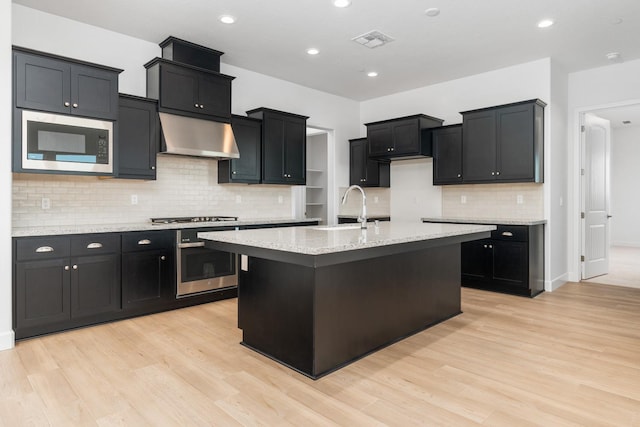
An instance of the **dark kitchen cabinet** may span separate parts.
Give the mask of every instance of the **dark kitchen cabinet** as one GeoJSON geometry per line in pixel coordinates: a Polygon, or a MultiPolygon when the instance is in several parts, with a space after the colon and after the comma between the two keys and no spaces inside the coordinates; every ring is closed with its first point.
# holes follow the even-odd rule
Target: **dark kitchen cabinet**
{"type": "Polygon", "coordinates": [[[233,115],[231,123],[232,127],[240,155],[239,159],[218,160],[218,183],[251,183],[256,184],[260,182],[261,176],[261,153],[262,121],[256,119],[233,115]]]}
{"type": "Polygon", "coordinates": [[[14,47],[13,51],[14,63],[14,93],[16,106],[21,108],[82,116],[101,119],[116,120],[118,111],[118,75],[122,70],[74,60],[21,48],[14,47]]]}
{"type": "Polygon", "coordinates": [[[122,301],[123,309],[133,311],[137,314],[156,311],[175,300],[175,250],[174,241],[175,231],[167,230],[157,230],[152,231],[140,231],[122,234],[122,301]]]}
{"type": "Polygon", "coordinates": [[[231,85],[234,77],[188,65],[174,62],[159,58],[155,59],[144,65],[147,69],[147,97],[159,100],[158,111],[165,111],[197,118],[219,120],[225,122],[229,122],[231,118],[231,85]]]}
{"type": "Polygon", "coordinates": [[[463,181],[462,170],[462,125],[451,125],[432,129],[430,131],[433,153],[433,185],[459,184],[463,181]]]}
{"type": "Polygon", "coordinates": [[[120,178],[156,180],[156,158],[159,148],[159,136],[160,132],[158,119],[157,104],[156,100],[121,94],[119,98],[119,112],[117,126],[118,131],[117,135],[118,159],[116,166],[117,170],[116,176],[120,178]]]}
{"type": "Polygon", "coordinates": [[[367,138],[369,146],[369,156],[373,158],[391,159],[396,158],[402,158],[407,159],[431,156],[431,145],[429,135],[425,130],[430,128],[442,126],[443,120],[422,114],[410,116],[375,122],[365,124],[367,128],[367,138]]]}
{"type": "Polygon", "coordinates": [[[367,138],[349,139],[350,147],[350,185],[359,185],[362,187],[390,187],[390,162],[383,160],[378,161],[374,160],[369,157],[367,138]]]}
{"type": "Polygon", "coordinates": [[[262,163],[261,182],[268,184],[305,185],[306,181],[306,121],[308,117],[265,108],[259,108],[247,112],[247,116],[262,120],[262,163]]]}
{"type": "Polygon", "coordinates": [[[102,321],[111,313],[116,312],[120,309],[120,238],[118,234],[61,236],[15,239],[15,272],[14,281],[15,305],[14,326],[17,338],[21,338],[90,324],[102,321]]]}
{"type": "Polygon", "coordinates": [[[536,99],[533,100],[476,110],[463,112],[462,151],[463,179],[464,183],[521,182],[543,182],[543,155],[544,111],[545,103],[536,99]]]}
{"type": "Polygon", "coordinates": [[[491,238],[463,243],[461,247],[461,284],[464,286],[532,297],[543,291],[544,287],[544,272],[543,225],[521,226],[498,225],[496,231],[492,232],[491,238]]]}

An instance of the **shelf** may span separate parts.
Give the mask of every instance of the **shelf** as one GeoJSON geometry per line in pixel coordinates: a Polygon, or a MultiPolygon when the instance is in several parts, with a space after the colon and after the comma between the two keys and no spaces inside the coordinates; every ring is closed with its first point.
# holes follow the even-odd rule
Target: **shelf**
{"type": "Polygon", "coordinates": [[[308,169],[305,171],[313,173],[321,173],[325,172],[322,170],[312,169],[308,169]]]}
{"type": "Polygon", "coordinates": [[[306,188],[309,189],[322,189],[325,187],[319,186],[311,186],[307,185],[306,188]]]}
{"type": "Polygon", "coordinates": [[[306,203],[306,206],[324,206],[324,203],[306,203]]]}

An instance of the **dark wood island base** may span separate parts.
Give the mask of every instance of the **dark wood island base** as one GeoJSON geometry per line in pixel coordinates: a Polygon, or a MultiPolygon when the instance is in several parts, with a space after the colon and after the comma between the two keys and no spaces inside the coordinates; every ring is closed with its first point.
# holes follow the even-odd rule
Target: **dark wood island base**
{"type": "Polygon", "coordinates": [[[238,326],[244,331],[242,344],[313,379],[317,379],[388,345],[461,313],[460,298],[460,242],[433,247],[421,248],[395,254],[317,266],[301,265],[279,260],[249,257],[246,270],[239,271],[238,326]]]}

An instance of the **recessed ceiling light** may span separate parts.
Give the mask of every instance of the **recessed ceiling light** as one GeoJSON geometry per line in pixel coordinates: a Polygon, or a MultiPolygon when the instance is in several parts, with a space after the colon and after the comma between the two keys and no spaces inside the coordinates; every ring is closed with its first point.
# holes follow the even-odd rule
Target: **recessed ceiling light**
{"type": "Polygon", "coordinates": [[[344,8],[350,6],[351,2],[351,0],[334,0],[333,2],[334,6],[340,8],[344,8]]]}
{"type": "Polygon", "coordinates": [[[540,28],[546,28],[551,27],[554,23],[554,21],[550,19],[546,19],[539,21],[537,25],[539,29],[540,28]]]}
{"type": "Polygon", "coordinates": [[[631,121],[629,120],[623,120],[622,123],[626,125],[631,124],[631,121]]]}
{"type": "Polygon", "coordinates": [[[379,74],[375,71],[371,71],[367,73],[367,76],[370,77],[377,77],[378,75],[379,74]]]}
{"type": "Polygon", "coordinates": [[[440,10],[438,8],[432,7],[434,8],[430,8],[426,9],[424,13],[428,16],[431,17],[435,17],[439,15],[440,14],[440,10]]]}
{"type": "Polygon", "coordinates": [[[309,55],[317,55],[319,52],[319,50],[315,48],[310,48],[306,50],[309,55]]]}
{"type": "Polygon", "coordinates": [[[221,15],[219,18],[220,22],[227,24],[232,24],[236,22],[236,18],[234,16],[228,15],[221,15]]]}

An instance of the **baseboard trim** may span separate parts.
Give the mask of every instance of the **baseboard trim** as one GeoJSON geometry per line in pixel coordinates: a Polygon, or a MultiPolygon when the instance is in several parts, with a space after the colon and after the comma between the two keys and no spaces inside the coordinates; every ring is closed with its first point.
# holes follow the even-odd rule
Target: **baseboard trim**
{"type": "Polygon", "coordinates": [[[550,292],[552,292],[558,289],[563,285],[569,281],[569,273],[565,273],[560,276],[550,281],[545,281],[545,291],[550,292]]]}
{"type": "Polygon", "coordinates": [[[4,332],[0,333],[0,351],[14,348],[15,344],[15,335],[13,330],[11,330],[4,332]]]}

